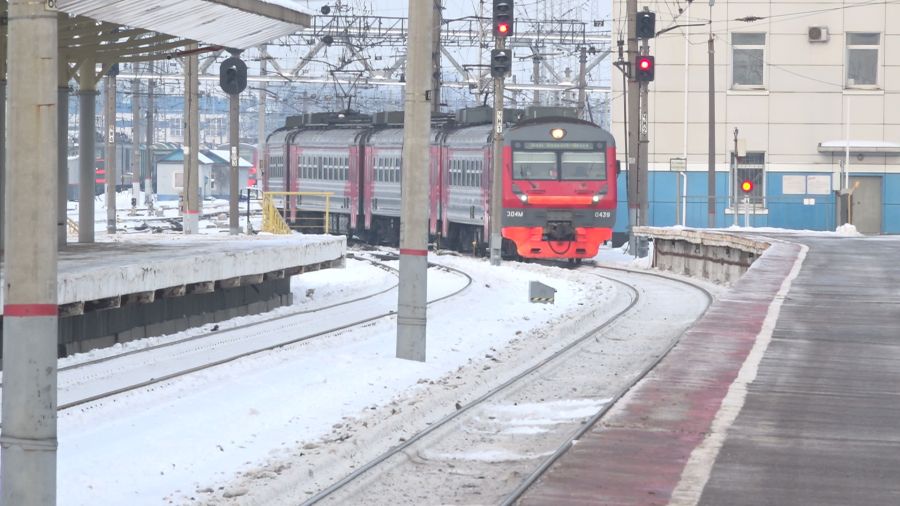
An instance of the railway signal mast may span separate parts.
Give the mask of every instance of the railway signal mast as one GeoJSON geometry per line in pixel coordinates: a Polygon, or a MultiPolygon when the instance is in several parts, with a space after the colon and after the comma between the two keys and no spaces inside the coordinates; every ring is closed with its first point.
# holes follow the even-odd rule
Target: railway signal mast
{"type": "MultiPolygon", "coordinates": [[[[637,0],[627,0],[626,10],[629,14],[628,27],[628,54],[633,66],[630,69],[628,92],[628,115],[631,120],[628,126],[628,152],[633,154],[629,156],[627,177],[629,218],[629,227],[646,225],[648,216],[648,156],[649,134],[648,105],[648,84],[654,80],[655,68],[655,58],[649,54],[649,39],[655,38],[655,14],[646,7],[641,11],[637,11],[637,0]]],[[[646,251],[646,240],[630,233],[629,248],[636,256],[644,256],[646,251]]]]}
{"type": "Polygon", "coordinates": [[[493,31],[495,42],[495,47],[492,51],[490,68],[494,83],[493,151],[492,162],[492,178],[490,216],[490,263],[495,266],[500,265],[502,241],[501,231],[502,209],[502,159],[504,103],[503,98],[505,77],[511,72],[512,58],[512,51],[506,48],[506,38],[512,34],[514,30],[513,0],[493,0],[493,31]]]}

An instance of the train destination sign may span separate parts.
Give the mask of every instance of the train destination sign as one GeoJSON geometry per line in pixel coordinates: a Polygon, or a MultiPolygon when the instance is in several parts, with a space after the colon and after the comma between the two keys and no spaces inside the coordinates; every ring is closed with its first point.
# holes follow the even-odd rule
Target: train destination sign
{"type": "Polygon", "coordinates": [[[523,148],[527,150],[593,150],[597,148],[594,143],[586,142],[523,142],[523,148]]]}

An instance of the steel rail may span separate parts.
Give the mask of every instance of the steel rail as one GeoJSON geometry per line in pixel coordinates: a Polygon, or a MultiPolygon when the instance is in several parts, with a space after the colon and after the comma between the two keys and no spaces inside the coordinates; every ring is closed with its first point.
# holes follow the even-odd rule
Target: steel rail
{"type": "Polygon", "coordinates": [[[309,506],[324,500],[391,458],[397,455],[438,429],[443,427],[458,417],[510,387],[516,384],[533,373],[549,364],[592,337],[598,332],[610,326],[632,310],[640,300],[640,295],[634,287],[621,281],[601,275],[597,276],[622,285],[628,288],[632,293],[632,299],[629,305],[601,324],[591,329],[567,345],[491,390],[428,426],[428,427],[360,467],[350,474],[303,502],[303,506],[309,506]]]}
{"type": "MultiPolygon", "coordinates": [[[[396,314],[395,310],[384,313],[305,336],[265,347],[236,354],[226,358],[155,378],[74,401],[58,405],[57,411],[59,411],[86,404],[109,397],[173,379],[258,354],[282,348],[318,337],[372,322],[396,314]]],[[[446,295],[429,301],[428,305],[434,304],[458,295],[470,287],[474,280],[470,275],[459,269],[429,262],[429,266],[443,269],[463,276],[466,280],[465,285],[458,289],[446,295]]],[[[255,325],[262,322],[255,323],[224,330],[216,333],[225,333],[255,325]]],[[[267,321],[273,321],[297,315],[295,314],[280,316],[267,321]]],[[[145,352],[151,348],[145,348],[136,352],[145,352]]],[[[325,308],[320,308],[316,310],[311,310],[306,312],[314,312],[325,308]]],[[[124,355],[117,355],[108,359],[117,358],[124,355]]],[[[379,292],[383,293],[395,287],[379,292]]],[[[206,334],[200,337],[207,337],[211,334],[206,334]]],[[[378,294],[372,294],[365,299],[378,294]]],[[[187,341],[183,340],[178,343],[187,341]]]]}
{"type": "MultiPolygon", "coordinates": [[[[327,305],[313,309],[304,309],[266,318],[224,329],[214,330],[204,333],[141,348],[94,359],[58,368],[59,372],[74,370],[115,360],[125,357],[149,352],[218,335],[248,328],[261,324],[273,322],[301,315],[313,313],[346,305],[372,298],[397,288],[398,282],[389,287],[373,293],[348,300],[327,305]]],[[[371,259],[363,258],[364,260],[397,276],[397,269],[371,259]]],[[[0,389],[3,384],[0,380],[0,389]]]]}
{"type": "MultiPolygon", "coordinates": [[[[533,484],[539,479],[566,453],[611,410],[619,400],[630,391],[654,369],[677,345],[690,327],[688,327],[671,343],[662,354],[644,368],[639,375],[623,388],[607,403],[601,409],[585,422],[569,437],[530,474],[499,504],[502,506],[511,506],[522,497],[533,484]]],[[[714,299],[713,295],[705,288],[695,283],[670,276],[630,269],[604,266],[600,268],[630,273],[659,277],[678,282],[699,290],[706,295],[708,302],[707,306],[698,318],[698,320],[706,314],[714,299]]]]}

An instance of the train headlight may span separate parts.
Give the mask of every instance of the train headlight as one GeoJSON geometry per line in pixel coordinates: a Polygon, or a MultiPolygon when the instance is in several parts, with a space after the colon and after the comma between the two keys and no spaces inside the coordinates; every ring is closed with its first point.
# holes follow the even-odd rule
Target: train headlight
{"type": "Polygon", "coordinates": [[[560,140],[565,137],[566,133],[566,130],[562,128],[553,128],[550,132],[551,137],[555,140],[560,140]]]}
{"type": "Polygon", "coordinates": [[[594,196],[593,194],[592,201],[595,203],[599,203],[601,199],[601,195],[599,194],[595,194],[594,196]]]}
{"type": "Polygon", "coordinates": [[[528,197],[526,194],[522,194],[519,196],[520,200],[524,203],[527,203],[528,201],[528,197]]]}

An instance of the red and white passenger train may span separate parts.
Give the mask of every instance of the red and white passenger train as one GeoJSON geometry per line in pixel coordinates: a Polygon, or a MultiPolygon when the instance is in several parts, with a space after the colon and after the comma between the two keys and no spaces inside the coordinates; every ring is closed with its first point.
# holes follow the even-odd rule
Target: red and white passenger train
{"type": "MultiPolygon", "coordinates": [[[[501,224],[504,256],[513,257],[578,260],[595,256],[601,243],[611,238],[617,204],[616,187],[617,169],[615,143],[611,134],[593,123],[561,116],[521,120],[505,130],[503,152],[503,188],[501,224]]],[[[399,237],[401,162],[403,127],[388,120],[402,120],[402,113],[382,113],[373,121],[365,116],[324,113],[289,119],[288,125],[269,135],[265,151],[267,169],[263,177],[264,191],[330,192],[331,228],[376,243],[398,243],[399,237]]],[[[489,239],[492,151],[490,123],[475,124],[449,121],[432,125],[430,153],[430,234],[441,246],[466,251],[484,252],[489,239]]],[[[324,215],[325,197],[302,195],[278,200],[288,222],[324,215]]]]}

